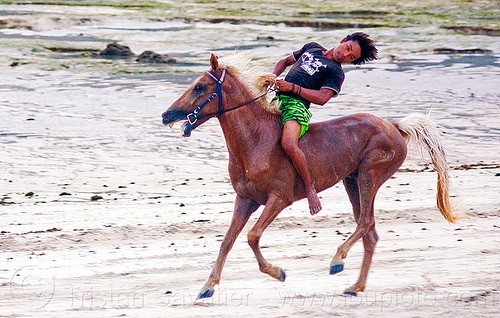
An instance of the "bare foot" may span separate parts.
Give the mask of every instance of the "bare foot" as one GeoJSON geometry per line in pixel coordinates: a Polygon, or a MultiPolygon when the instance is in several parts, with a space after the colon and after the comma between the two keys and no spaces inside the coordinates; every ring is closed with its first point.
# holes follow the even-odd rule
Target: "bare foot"
{"type": "Polygon", "coordinates": [[[313,189],[309,191],[308,199],[310,211],[311,216],[312,215],[314,215],[320,212],[322,208],[319,198],[314,188],[313,189]]]}

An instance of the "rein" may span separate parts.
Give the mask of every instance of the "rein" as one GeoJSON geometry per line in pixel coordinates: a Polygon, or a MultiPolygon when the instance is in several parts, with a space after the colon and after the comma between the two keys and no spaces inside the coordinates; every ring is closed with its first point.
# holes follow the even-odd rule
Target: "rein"
{"type": "Polygon", "coordinates": [[[184,131],[183,136],[189,137],[193,128],[192,126],[196,123],[199,118],[214,117],[220,117],[224,113],[238,109],[247,105],[255,101],[276,90],[271,88],[267,91],[256,97],[244,103],[229,109],[223,110],[222,107],[222,85],[226,75],[227,69],[223,69],[220,79],[217,79],[214,74],[209,71],[204,72],[211,77],[217,84],[215,92],[204,102],[194,110],[186,116],[188,121],[183,126],[184,131]],[[198,115],[200,111],[216,97],[218,95],[218,112],[216,113],[204,115],[198,115]]]}

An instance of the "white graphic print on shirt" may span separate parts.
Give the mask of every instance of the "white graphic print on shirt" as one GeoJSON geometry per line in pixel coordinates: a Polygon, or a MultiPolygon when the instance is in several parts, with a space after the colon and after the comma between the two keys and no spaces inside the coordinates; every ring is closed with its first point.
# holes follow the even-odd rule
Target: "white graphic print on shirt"
{"type": "Polygon", "coordinates": [[[309,52],[305,52],[302,56],[302,60],[301,67],[302,68],[311,76],[318,72],[320,67],[324,67],[326,68],[327,66],[317,59],[315,59],[313,55],[309,52]]]}

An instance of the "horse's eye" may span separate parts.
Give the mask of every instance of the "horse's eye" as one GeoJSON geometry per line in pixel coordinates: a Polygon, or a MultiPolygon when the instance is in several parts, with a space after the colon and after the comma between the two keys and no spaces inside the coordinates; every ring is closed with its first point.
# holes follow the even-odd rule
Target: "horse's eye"
{"type": "Polygon", "coordinates": [[[194,91],[199,92],[201,92],[204,88],[203,86],[198,84],[198,86],[197,84],[194,88],[194,91]]]}

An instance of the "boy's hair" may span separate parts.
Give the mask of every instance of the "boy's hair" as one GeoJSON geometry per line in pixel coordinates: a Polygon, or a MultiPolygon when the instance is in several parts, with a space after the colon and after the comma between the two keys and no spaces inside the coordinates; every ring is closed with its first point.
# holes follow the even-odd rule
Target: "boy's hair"
{"type": "Polygon", "coordinates": [[[361,57],[350,63],[357,65],[363,64],[370,61],[377,59],[377,53],[378,51],[373,40],[369,38],[369,35],[361,32],[357,32],[350,35],[347,35],[346,40],[348,41],[353,40],[351,41],[356,41],[359,43],[361,50],[361,57]]]}

